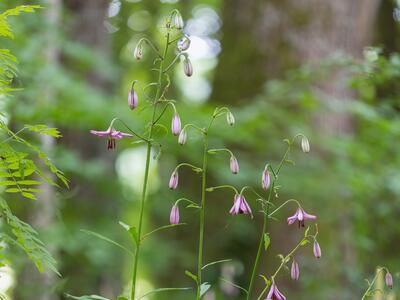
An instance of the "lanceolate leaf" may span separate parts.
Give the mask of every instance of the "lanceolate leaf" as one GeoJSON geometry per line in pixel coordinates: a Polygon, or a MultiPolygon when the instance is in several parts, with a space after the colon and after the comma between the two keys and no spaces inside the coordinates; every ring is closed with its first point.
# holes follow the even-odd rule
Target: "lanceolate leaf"
{"type": "Polygon", "coordinates": [[[113,240],[98,233],[91,231],[82,229],[81,231],[89,235],[91,235],[100,239],[116,246],[122,249],[127,252],[131,255],[133,255],[133,252],[124,246],[113,240]]]}
{"type": "Polygon", "coordinates": [[[78,296],[74,296],[67,294],[66,293],[67,298],[81,300],[110,300],[109,298],[101,297],[103,296],[93,295],[78,296]]]}
{"type": "Polygon", "coordinates": [[[189,287],[186,287],[182,288],[164,288],[156,289],[146,293],[143,295],[137,298],[137,300],[143,299],[144,298],[152,294],[164,292],[175,291],[183,291],[190,290],[193,288],[189,287]]]}

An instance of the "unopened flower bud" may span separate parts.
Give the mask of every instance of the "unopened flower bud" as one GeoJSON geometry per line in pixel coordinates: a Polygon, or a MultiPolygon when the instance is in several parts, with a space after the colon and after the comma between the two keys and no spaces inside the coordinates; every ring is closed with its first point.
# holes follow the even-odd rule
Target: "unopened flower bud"
{"type": "Polygon", "coordinates": [[[177,204],[174,204],[171,210],[170,215],[170,224],[179,224],[180,216],[179,212],[179,208],[177,204]]]}
{"type": "Polygon", "coordinates": [[[233,114],[229,111],[228,111],[226,115],[227,121],[227,123],[231,126],[233,126],[235,123],[235,119],[233,114]]]}
{"type": "Polygon", "coordinates": [[[173,21],[173,25],[176,29],[180,30],[184,28],[184,22],[180,13],[178,12],[177,11],[174,15],[173,21]]]}
{"type": "Polygon", "coordinates": [[[313,250],[314,255],[316,258],[320,258],[321,256],[321,249],[319,244],[316,240],[314,241],[313,250]]]}
{"type": "Polygon", "coordinates": [[[143,53],[141,44],[139,44],[135,47],[134,52],[134,57],[138,60],[139,60],[143,57],[143,53]]]}
{"type": "Polygon", "coordinates": [[[171,175],[169,182],[169,188],[172,189],[176,189],[178,185],[179,178],[178,171],[175,169],[171,175]]]}
{"type": "Polygon", "coordinates": [[[186,76],[191,77],[193,74],[193,67],[191,62],[189,58],[185,58],[184,63],[184,72],[186,76]]]}
{"type": "Polygon", "coordinates": [[[191,43],[190,39],[186,36],[177,41],[177,47],[180,52],[185,51],[190,47],[190,43],[191,43]]]}
{"type": "Polygon", "coordinates": [[[239,165],[237,160],[236,157],[232,155],[230,159],[230,167],[231,171],[233,174],[237,174],[239,171],[239,165]]]}
{"type": "Polygon", "coordinates": [[[171,126],[171,130],[173,134],[173,135],[178,136],[180,134],[181,130],[181,121],[179,116],[177,112],[175,112],[173,117],[172,120],[171,126]]]}
{"type": "Polygon", "coordinates": [[[385,276],[385,282],[388,288],[392,289],[393,287],[393,278],[391,273],[389,272],[387,272],[385,276]]]}
{"type": "Polygon", "coordinates": [[[138,96],[136,92],[132,86],[128,94],[128,105],[131,110],[135,109],[138,105],[138,96]]]}
{"type": "Polygon", "coordinates": [[[300,275],[299,265],[298,264],[296,260],[294,259],[293,258],[291,269],[291,278],[294,280],[298,280],[300,275]]]}
{"type": "Polygon", "coordinates": [[[185,129],[181,130],[181,131],[178,138],[178,143],[182,145],[184,145],[186,143],[187,139],[187,134],[185,129]]]}
{"type": "Polygon", "coordinates": [[[264,190],[268,190],[268,189],[270,185],[270,175],[267,168],[265,168],[262,175],[262,187],[264,190]]]}
{"type": "Polygon", "coordinates": [[[301,140],[301,147],[303,152],[306,153],[310,152],[310,148],[309,139],[308,141],[307,137],[303,136],[301,140]]]}

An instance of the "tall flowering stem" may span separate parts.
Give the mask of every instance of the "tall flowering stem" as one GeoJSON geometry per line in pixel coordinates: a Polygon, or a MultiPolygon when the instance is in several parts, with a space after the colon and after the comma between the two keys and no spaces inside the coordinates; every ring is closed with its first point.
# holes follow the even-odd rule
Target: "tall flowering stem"
{"type": "Polygon", "coordinates": [[[136,288],[137,273],[140,251],[140,244],[142,232],[143,219],[144,215],[145,207],[145,203],[147,191],[149,172],[150,163],[151,155],[151,148],[152,146],[151,141],[153,137],[153,131],[156,119],[157,103],[161,94],[163,73],[164,71],[164,63],[167,55],[170,42],[170,34],[171,33],[167,32],[166,37],[166,41],[163,55],[160,58],[160,64],[158,76],[158,81],[157,88],[154,99],[153,104],[153,109],[152,118],[148,135],[147,149],[146,156],[146,161],[143,186],[142,194],[141,199],[141,204],[139,218],[138,230],[137,234],[139,243],[137,243],[134,257],[132,277],[131,284],[131,288],[130,299],[135,300],[136,288]]]}
{"type": "Polygon", "coordinates": [[[272,173],[273,177],[272,182],[270,186],[267,200],[265,204],[263,216],[263,225],[262,229],[258,248],[254,263],[251,277],[247,291],[248,291],[247,295],[246,300],[250,300],[251,298],[253,288],[258,268],[263,251],[265,239],[268,231],[268,224],[270,205],[275,188],[278,178],[279,173],[287,159],[291,149],[291,147],[295,140],[300,135],[296,135],[292,141],[286,139],[285,141],[288,145],[286,150],[275,172],[271,165],[266,167],[267,172],[269,168],[272,173]]]}
{"type": "MultiPolygon", "coordinates": [[[[372,281],[371,282],[367,281],[368,283],[368,287],[364,294],[362,296],[361,300],[363,300],[370,296],[371,296],[378,290],[374,290],[373,288],[377,279],[378,279],[381,274],[381,273],[386,272],[386,275],[391,273],[389,271],[386,267],[378,267],[375,275],[372,281]]],[[[386,284],[388,284],[387,281],[386,284]]],[[[391,288],[391,286],[388,287],[391,288]]]]}

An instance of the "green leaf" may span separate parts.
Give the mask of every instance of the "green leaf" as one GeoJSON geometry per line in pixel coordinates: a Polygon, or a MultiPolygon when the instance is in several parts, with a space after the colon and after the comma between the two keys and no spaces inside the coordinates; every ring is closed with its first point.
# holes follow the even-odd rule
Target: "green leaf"
{"type": "Polygon", "coordinates": [[[265,233],[264,236],[264,248],[266,252],[269,247],[270,245],[270,237],[268,233],[265,233]]]}
{"type": "Polygon", "coordinates": [[[118,296],[117,300],[129,300],[127,297],[123,296],[118,296]]]}
{"type": "Polygon", "coordinates": [[[190,272],[191,271],[185,270],[185,275],[191,278],[192,279],[197,283],[198,283],[198,281],[197,276],[190,272]]]}
{"type": "Polygon", "coordinates": [[[303,239],[300,244],[301,246],[308,245],[306,244],[310,243],[308,239],[303,239]]]}
{"type": "Polygon", "coordinates": [[[137,246],[139,243],[139,239],[136,227],[132,226],[126,224],[121,221],[119,221],[119,223],[123,228],[129,232],[135,243],[137,246]]]}
{"type": "Polygon", "coordinates": [[[11,236],[3,232],[0,235],[0,239],[10,245],[15,245],[24,251],[36,266],[39,271],[42,272],[46,269],[51,270],[60,276],[61,276],[56,267],[56,262],[49,252],[44,246],[43,242],[38,239],[38,233],[28,224],[24,222],[14,215],[10,209],[7,203],[4,199],[0,198],[0,207],[5,225],[13,235],[11,236]]]}
{"type": "Polygon", "coordinates": [[[175,227],[179,226],[186,225],[186,223],[181,223],[177,224],[173,224],[165,225],[155,229],[148,233],[143,235],[143,237],[141,238],[141,242],[142,241],[146,238],[150,236],[152,234],[159,231],[175,227]]]}
{"type": "Polygon", "coordinates": [[[103,296],[93,295],[78,296],[68,295],[70,294],[65,294],[66,297],[71,299],[84,300],[110,300],[110,299],[102,297],[103,296]]]}
{"type": "Polygon", "coordinates": [[[161,288],[150,291],[139,297],[135,300],[139,300],[144,298],[152,294],[160,293],[160,292],[177,291],[181,291],[190,290],[193,288],[189,287],[185,287],[183,288],[161,288]]]}
{"type": "Polygon", "coordinates": [[[247,289],[244,288],[238,285],[233,283],[230,281],[223,278],[220,278],[220,280],[239,289],[243,291],[247,294],[248,294],[248,293],[247,289]]]}
{"type": "Polygon", "coordinates": [[[200,299],[210,288],[211,286],[212,285],[207,282],[205,282],[201,284],[200,289],[200,299]]]}
{"type": "Polygon", "coordinates": [[[130,254],[131,255],[133,255],[133,252],[124,246],[113,240],[98,233],[92,231],[86,230],[81,229],[81,231],[87,234],[91,235],[100,239],[116,246],[124,250],[130,254]]]}
{"type": "Polygon", "coordinates": [[[42,124],[37,124],[39,125],[25,125],[26,128],[30,131],[36,132],[40,134],[45,135],[51,136],[56,138],[63,137],[57,128],[52,128],[42,124]]]}
{"type": "Polygon", "coordinates": [[[232,261],[232,259],[223,259],[225,260],[220,260],[212,262],[209,263],[205,265],[201,268],[202,270],[205,269],[210,266],[221,263],[226,262],[232,261]]]}

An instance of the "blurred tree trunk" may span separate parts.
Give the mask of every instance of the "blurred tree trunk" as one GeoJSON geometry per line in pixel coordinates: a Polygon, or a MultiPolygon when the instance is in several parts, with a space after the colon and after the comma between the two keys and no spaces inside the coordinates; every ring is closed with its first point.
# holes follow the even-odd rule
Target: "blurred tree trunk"
{"type": "MultiPolygon", "coordinates": [[[[107,59],[111,56],[111,41],[104,25],[105,20],[107,17],[107,10],[111,1],[107,0],[64,0],[65,6],[69,11],[73,18],[72,30],[69,33],[69,38],[82,44],[90,48],[95,52],[100,54],[107,59]]],[[[113,169],[113,158],[105,151],[98,148],[98,143],[93,139],[88,139],[88,133],[80,131],[74,132],[68,131],[65,135],[63,142],[68,145],[75,148],[83,159],[88,156],[100,158],[104,161],[110,162],[110,169],[113,169]]],[[[106,272],[98,273],[96,278],[90,280],[98,285],[92,290],[105,297],[113,298],[120,289],[119,281],[115,279],[113,275],[106,272]]],[[[105,78],[95,70],[87,70],[85,75],[88,86],[90,86],[106,93],[113,90],[113,83],[105,78]]],[[[95,186],[86,186],[85,189],[80,190],[80,196],[88,201],[96,200],[96,207],[107,201],[104,196],[100,195],[95,186]]],[[[66,64],[65,68],[69,68],[66,64]]]]}
{"type": "MultiPolygon", "coordinates": [[[[42,186],[38,201],[31,216],[33,226],[44,232],[50,231],[54,224],[57,208],[57,199],[54,187],[45,182],[42,186]]],[[[45,12],[46,21],[48,25],[46,35],[46,44],[44,49],[44,53],[46,65],[54,65],[59,63],[59,57],[60,53],[57,41],[57,32],[60,22],[60,18],[62,6],[61,0],[47,0],[45,4],[47,8],[45,12]]],[[[60,298],[54,293],[54,285],[56,284],[57,276],[53,271],[46,270],[40,275],[33,267],[26,269],[22,275],[21,280],[26,282],[21,285],[25,286],[28,285],[32,286],[35,299],[42,300],[55,300],[60,298]]],[[[42,150],[50,155],[54,149],[55,141],[53,137],[42,135],[40,137],[42,150]]],[[[47,85],[43,90],[43,101],[50,105],[57,93],[52,86],[47,85]]],[[[49,243],[48,247],[51,253],[55,256],[57,255],[57,250],[55,246],[49,243]]],[[[49,171],[44,174],[53,180],[56,180],[54,175],[49,171]]],[[[46,170],[46,165],[42,167],[46,170]]],[[[50,123],[46,125],[52,126],[50,123]]]]}
{"type": "MultiPolygon", "coordinates": [[[[373,29],[381,0],[339,0],[331,1],[309,0],[256,0],[252,1],[240,0],[225,0],[222,13],[223,25],[222,51],[214,80],[214,89],[211,97],[213,101],[235,104],[246,101],[261,92],[265,80],[281,78],[288,69],[306,63],[317,62],[337,52],[359,58],[364,47],[370,43],[373,37],[373,29]]],[[[314,123],[323,135],[333,137],[353,134],[352,118],[345,112],[328,112],[324,110],[315,117],[314,123]]],[[[347,74],[339,69],[326,81],[320,82],[316,88],[323,104],[332,101],[350,101],[352,95],[346,84],[347,74]]],[[[339,217],[337,231],[341,236],[341,249],[343,264],[348,271],[355,266],[356,256],[352,240],[352,226],[350,218],[350,212],[346,211],[339,217]]],[[[341,276],[344,282],[350,283],[345,276],[341,276]]]]}

